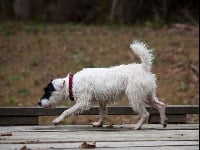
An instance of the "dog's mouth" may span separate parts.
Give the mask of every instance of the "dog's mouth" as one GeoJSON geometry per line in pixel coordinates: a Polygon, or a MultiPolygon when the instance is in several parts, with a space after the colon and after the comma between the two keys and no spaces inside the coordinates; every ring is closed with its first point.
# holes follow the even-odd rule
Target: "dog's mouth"
{"type": "Polygon", "coordinates": [[[46,108],[55,108],[56,106],[52,101],[49,106],[46,108]]]}
{"type": "Polygon", "coordinates": [[[57,106],[55,104],[51,102],[49,105],[44,106],[44,108],[55,108],[57,106]]]}
{"type": "Polygon", "coordinates": [[[41,101],[38,103],[38,107],[39,106],[46,108],[55,108],[56,107],[55,103],[52,102],[44,103],[41,101]]]}

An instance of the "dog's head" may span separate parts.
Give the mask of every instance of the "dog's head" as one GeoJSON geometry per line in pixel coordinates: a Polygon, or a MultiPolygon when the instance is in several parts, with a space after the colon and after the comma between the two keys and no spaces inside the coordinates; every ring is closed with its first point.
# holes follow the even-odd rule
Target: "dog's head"
{"type": "Polygon", "coordinates": [[[65,97],[66,99],[67,92],[66,87],[66,83],[64,79],[59,78],[59,79],[52,80],[52,81],[47,84],[47,85],[44,89],[44,94],[39,101],[38,104],[39,105],[43,107],[52,107],[57,103],[64,99],[65,97]]]}

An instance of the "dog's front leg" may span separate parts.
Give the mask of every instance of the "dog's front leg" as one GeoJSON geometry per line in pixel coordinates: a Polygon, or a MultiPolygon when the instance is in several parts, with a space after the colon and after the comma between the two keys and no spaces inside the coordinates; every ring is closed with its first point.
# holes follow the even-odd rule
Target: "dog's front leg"
{"type": "Polygon", "coordinates": [[[59,124],[64,121],[65,118],[70,116],[74,114],[82,112],[84,109],[84,105],[81,103],[76,103],[75,105],[70,108],[66,110],[59,116],[54,120],[53,121],[52,123],[55,125],[59,124]]]}
{"type": "Polygon", "coordinates": [[[99,117],[99,121],[98,122],[94,122],[92,125],[94,126],[92,127],[102,127],[103,126],[103,122],[106,117],[107,110],[106,109],[106,102],[100,102],[99,114],[100,116],[99,117]]]}

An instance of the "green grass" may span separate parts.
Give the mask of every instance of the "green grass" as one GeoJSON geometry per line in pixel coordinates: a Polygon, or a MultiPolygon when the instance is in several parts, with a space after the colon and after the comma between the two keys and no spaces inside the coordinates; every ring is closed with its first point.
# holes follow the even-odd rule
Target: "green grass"
{"type": "Polygon", "coordinates": [[[26,96],[30,94],[30,91],[29,90],[25,88],[22,88],[18,90],[18,93],[22,96],[26,96]]]}
{"type": "Polygon", "coordinates": [[[13,74],[8,77],[9,82],[12,82],[10,83],[15,82],[22,80],[22,78],[23,78],[21,74],[13,74]]]}

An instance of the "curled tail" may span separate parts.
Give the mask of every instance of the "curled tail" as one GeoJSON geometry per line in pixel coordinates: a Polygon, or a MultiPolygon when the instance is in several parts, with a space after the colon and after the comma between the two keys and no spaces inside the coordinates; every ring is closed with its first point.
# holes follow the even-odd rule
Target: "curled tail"
{"type": "Polygon", "coordinates": [[[131,47],[132,51],[136,53],[139,58],[140,58],[142,63],[142,67],[147,71],[151,71],[152,61],[154,57],[153,56],[151,53],[151,49],[150,51],[145,44],[141,42],[134,41],[131,45],[130,43],[130,49],[131,47]]]}

